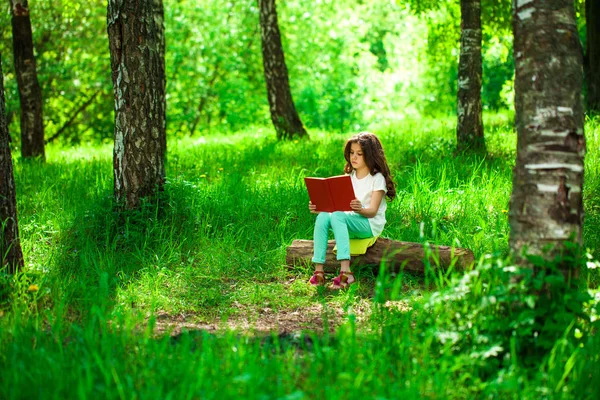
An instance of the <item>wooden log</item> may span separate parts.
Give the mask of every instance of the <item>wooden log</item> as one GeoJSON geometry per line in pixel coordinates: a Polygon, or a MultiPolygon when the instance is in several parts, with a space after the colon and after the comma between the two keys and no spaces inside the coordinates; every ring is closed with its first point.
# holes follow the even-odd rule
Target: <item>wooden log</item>
{"type": "MultiPolygon", "coordinates": [[[[419,243],[396,241],[384,238],[378,238],[376,242],[370,247],[364,255],[351,257],[351,265],[369,265],[379,267],[381,262],[385,260],[386,269],[395,272],[402,270],[424,273],[425,267],[425,247],[419,243]]],[[[456,259],[455,268],[460,270],[464,269],[474,262],[473,252],[469,249],[429,245],[430,265],[435,268],[437,264],[434,260],[438,260],[440,266],[446,268],[452,264],[453,259],[456,259]]],[[[313,240],[294,240],[286,250],[286,264],[291,267],[298,263],[310,263],[313,255],[313,240]]],[[[329,240],[324,268],[329,272],[337,270],[340,263],[333,252],[335,241],[329,240]]]]}

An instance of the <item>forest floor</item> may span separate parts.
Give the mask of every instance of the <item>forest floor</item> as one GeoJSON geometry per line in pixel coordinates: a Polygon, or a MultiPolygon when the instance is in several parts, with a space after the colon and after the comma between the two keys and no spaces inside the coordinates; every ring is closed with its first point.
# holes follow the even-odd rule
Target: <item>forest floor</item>
{"type": "MultiPolygon", "coordinates": [[[[203,331],[214,333],[231,330],[250,335],[266,335],[270,334],[287,335],[312,332],[320,335],[327,331],[333,334],[338,327],[346,322],[350,314],[354,317],[355,323],[359,326],[366,326],[372,313],[373,303],[372,296],[356,298],[351,306],[327,301],[326,297],[336,291],[326,286],[322,288],[315,288],[316,295],[313,303],[296,309],[288,310],[277,310],[270,307],[256,308],[234,303],[234,307],[238,310],[238,314],[222,319],[216,318],[210,321],[193,313],[183,313],[173,314],[166,312],[159,312],[156,316],[156,320],[154,332],[158,336],[168,335],[177,336],[184,332],[203,331]]],[[[411,308],[408,301],[386,301],[384,307],[401,311],[407,311],[411,308]]]]}

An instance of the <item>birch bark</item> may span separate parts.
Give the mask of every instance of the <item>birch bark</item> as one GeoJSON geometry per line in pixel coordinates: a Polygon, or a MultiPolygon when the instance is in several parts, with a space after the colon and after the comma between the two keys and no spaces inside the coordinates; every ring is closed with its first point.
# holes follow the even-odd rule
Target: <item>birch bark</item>
{"type": "Polygon", "coordinates": [[[509,215],[511,248],[518,256],[524,248],[528,253],[543,255],[545,246],[550,245],[559,250],[568,239],[581,244],[583,212],[582,200],[585,146],[584,127],[584,114],[582,94],[582,53],[577,28],[573,2],[569,0],[536,1],[528,0],[513,0],[513,19],[515,66],[516,72],[515,85],[516,126],[518,138],[516,163],[513,175],[513,188],[509,215]]]}
{"type": "Polygon", "coordinates": [[[457,114],[458,119],[457,128],[457,147],[459,151],[471,149],[476,150],[485,150],[485,145],[482,116],[481,88],[482,84],[482,54],[481,7],[480,0],[461,0],[461,36],[458,75],[457,114]]]}
{"type": "Polygon", "coordinates": [[[108,0],[107,20],[113,87],[115,102],[115,136],[113,157],[114,179],[114,190],[116,201],[124,203],[127,208],[137,208],[142,198],[153,195],[163,187],[165,175],[166,129],[166,113],[164,48],[163,0],[108,0]]]}

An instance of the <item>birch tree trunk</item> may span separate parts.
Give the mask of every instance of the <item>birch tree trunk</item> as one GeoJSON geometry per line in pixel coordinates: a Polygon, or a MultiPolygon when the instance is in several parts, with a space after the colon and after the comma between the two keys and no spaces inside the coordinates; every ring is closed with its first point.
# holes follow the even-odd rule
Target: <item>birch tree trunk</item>
{"type": "Polygon", "coordinates": [[[8,273],[14,273],[23,267],[23,257],[19,237],[16,202],[16,193],[14,180],[12,159],[9,145],[10,141],[6,113],[2,67],[1,53],[0,55],[0,173],[0,256],[1,260],[0,269],[6,268],[8,273]]]}
{"type": "Polygon", "coordinates": [[[485,151],[485,144],[482,117],[481,89],[482,85],[482,54],[481,7],[480,0],[461,0],[461,32],[460,53],[458,73],[457,114],[458,119],[457,128],[457,151],[470,150],[485,151]]]}
{"type": "Polygon", "coordinates": [[[600,113],[600,0],[586,0],[586,35],[587,81],[587,100],[588,110],[598,113],[600,113]]]}
{"type": "Polygon", "coordinates": [[[288,71],[285,62],[276,10],[275,0],[259,0],[260,10],[260,18],[263,64],[271,117],[278,139],[289,139],[295,136],[302,137],[307,135],[296,109],[293,101],[289,84],[288,71]]]}
{"type": "Polygon", "coordinates": [[[166,113],[164,47],[164,14],[162,0],[109,0],[107,17],[112,76],[115,101],[115,136],[113,166],[114,170],[114,190],[116,200],[131,209],[139,206],[142,198],[156,194],[157,190],[162,190],[165,174],[166,132],[166,113]]]}
{"type": "Polygon", "coordinates": [[[38,157],[45,161],[45,151],[41,88],[38,80],[34,52],[31,22],[27,0],[10,0],[11,7],[14,61],[20,99],[21,154],[23,158],[29,158],[38,157]]]}
{"type": "Polygon", "coordinates": [[[568,239],[581,244],[583,211],[582,200],[585,146],[584,127],[584,113],[582,95],[582,51],[577,29],[573,1],[567,0],[539,1],[513,0],[513,27],[514,33],[516,126],[518,138],[516,163],[513,175],[513,187],[509,217],[511,249],[518,255],[525,249],[527,253],[542,255],[545,245],[556,245],[559,250],[568,239]]]}

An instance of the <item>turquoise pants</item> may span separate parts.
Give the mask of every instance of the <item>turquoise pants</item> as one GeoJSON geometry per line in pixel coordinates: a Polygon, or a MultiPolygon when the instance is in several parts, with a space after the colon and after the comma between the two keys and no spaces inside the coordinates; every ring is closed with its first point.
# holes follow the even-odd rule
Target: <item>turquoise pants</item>
{"type": "Polygon", "coordinates": [[[329,229],[333,231],[337,247],[337,260],[350,260],[350,238],[367,238],[373,236],[368,219],[362,215],[337,211],[332,213],[322,212],[317,215],[314,231],[314,253],[312,261],[317,264],[321,264],[325,263],[329,229]]]}

